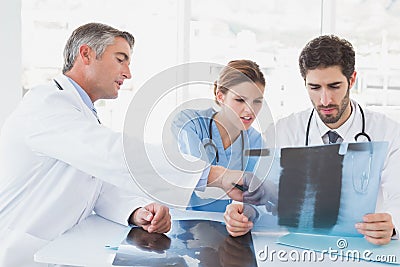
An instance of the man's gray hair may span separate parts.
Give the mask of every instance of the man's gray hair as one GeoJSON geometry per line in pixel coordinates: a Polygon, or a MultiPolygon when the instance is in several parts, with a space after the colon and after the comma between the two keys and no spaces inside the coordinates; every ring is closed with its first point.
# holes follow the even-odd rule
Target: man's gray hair
{"type": "Polygon", "coordinates": [[[92,48],[95,51],[97,59],[101,58],[107,46],[113,44],[116,37],[121,37],[125,39],[128,43],[132,50],[134,43],[134,38],[129,32],[123,31],[118,30],[110,26],[104,24],[98,23],[89,23],[84,25],[83,25],[74,30],[67,42],[64,51],[64,65],[62,71],[64,74],[72,68],[79,52],[80,47],[85,44],[92,48]]]}

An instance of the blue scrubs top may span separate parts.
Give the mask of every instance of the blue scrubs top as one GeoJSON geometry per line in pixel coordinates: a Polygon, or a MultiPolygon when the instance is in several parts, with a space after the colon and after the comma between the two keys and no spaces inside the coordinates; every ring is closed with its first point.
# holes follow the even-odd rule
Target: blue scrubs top
{"type": "MultiPolygon", "coordinates": [[[[257,164],[258,157],[247,157],[243,155],[243,150],[249,149],[262,148],[262,137],[260,133],[252,127],[243,132],[243,143],[240,135],[229,148],[224,149],[221,137],[214,120],[211,128],[213,137],[211,141],[215,146],[218,151],[219,157],[218,163],[216,160],[216,155],[215,148],[210,145],[206,145],[210,140],[209,124],[211,117],[217,112],[212,108],[204,110],[198,110],[188,109],[181,112],[175,117],[172,126],[172,130],[177,140],[181,152],[187,154],[206,160],[212,164],[222,166],[229,169],[238,170],[242,170],[242,156],[245,171],[253,172],[256,162],[257,164]],[[201,153],[201,148],[205,148],[206,155],[201,153]]],[[[212,211],[225,211],[225,206],[231,202],[228,200],[220,200],[216,201],[208,199],[207,200],[201,199],[194,193],[192,197],[190,205],[192,209],[212,211]],[[204,205],[205,201],[210,204],[204,205]]],[[[208,173],[200,179],[195,190],[205,190],[208,173]]]]}

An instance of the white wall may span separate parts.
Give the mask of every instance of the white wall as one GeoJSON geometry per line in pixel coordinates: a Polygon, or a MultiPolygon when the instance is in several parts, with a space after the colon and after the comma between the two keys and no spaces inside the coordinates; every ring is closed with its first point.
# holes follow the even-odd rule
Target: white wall
{"type": "Polygon", "coordinates": [[[0,116],[0,128],[3,124],[5,119],[16,106],[22,97],[21,78],[22,69],[21,64],[21,21],[20,17],[21,11],[21,0],[10,0],[8,1],[0,1],[0,34],[1,38],[0,45],[0,57],[2,60],[0,66],[0,116]]]}

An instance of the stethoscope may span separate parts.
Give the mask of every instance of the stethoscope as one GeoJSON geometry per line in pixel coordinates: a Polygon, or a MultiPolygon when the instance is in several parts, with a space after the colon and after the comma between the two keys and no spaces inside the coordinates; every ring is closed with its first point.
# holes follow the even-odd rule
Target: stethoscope
{"type": "MultiPolygon", "coordinates": [[[[357,143],[359,137],[363,136],[364,137],[370,142],[371,142],[371,138],[370,137],[365,131],[365,117],[364,112],[360,105],[358,104],[359,109],[360,109],[362,120],[362,128],[360,133],[356,134],[354,138],[357,143]]],[[[314,109],[313,109],[309,117],[306,131],[305,144],[305,146],[308,146],[309,134],[312,117],[313,117],[314,109]]]]}
{"type": "MultiPolygon", "coordinates": [[[[213,143],[212,138],[212,124],[217,113],[218,112],[214,113],[210,119],[209,124],[209,137],[208,142],[204,144],[204,148],[206,151],[208,146],[209,146],[214,150],[215,154],[216,163],[220,162],[219,161],[219,153],[217,148],[215,144],[213,143]]],[[[244,171],[244,160],[243,156],[244,148],[244,140],[243,131],[240,131],[241,141],[241,152],[242,150],[241,157],[241,170],[244,171]]]]}
{"type": "MultiPolygon", "coordinates": [[[[366,193],[368,188],[371,170],[373,149],[371,144],[370,149],[369,158],[369,162],[367,171],[362,173],[359,184],[357,187],[354,177],[354,168],[352,171],[352,177],[353,187],[355,191],[362,194],[366,193]]],[[[363,136],[364,137],[370,142],[371,142],[371,138],[370,137],[365,131],[365,117],[364,112],[360,105],[358,104],[360,111],[362,119],[362,127],[361,132],[360,132],[354,136],[355,141],[357,142],[359,137],[363,136]]],[[[310,115],[307,126],[306,132],[306,136],[305,145],[308,146],[308,143],[310,127],[311,122],[314,111],[314,109],[313,109],[310,115]]],[[[351,158],[353,162],[354,160],[354,156],[352,154],[351,158]]]]}

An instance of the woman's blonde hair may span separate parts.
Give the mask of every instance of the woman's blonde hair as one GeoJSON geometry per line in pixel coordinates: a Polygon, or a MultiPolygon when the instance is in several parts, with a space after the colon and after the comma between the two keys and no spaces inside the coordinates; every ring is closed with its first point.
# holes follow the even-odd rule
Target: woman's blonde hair
{"type": "Polygon", "coordinates": [[[223,94],[227,93],[230,87],[237,85],[244,82],[252,82],[260,84],[265,87],[265,80],[264,76],[259,67],[258,64],[250,60],[233,60],[228,63],[221,71],[218,80],[214,82],[214,95],[216,96],[218,91],[222,92],[223,94]]]}

